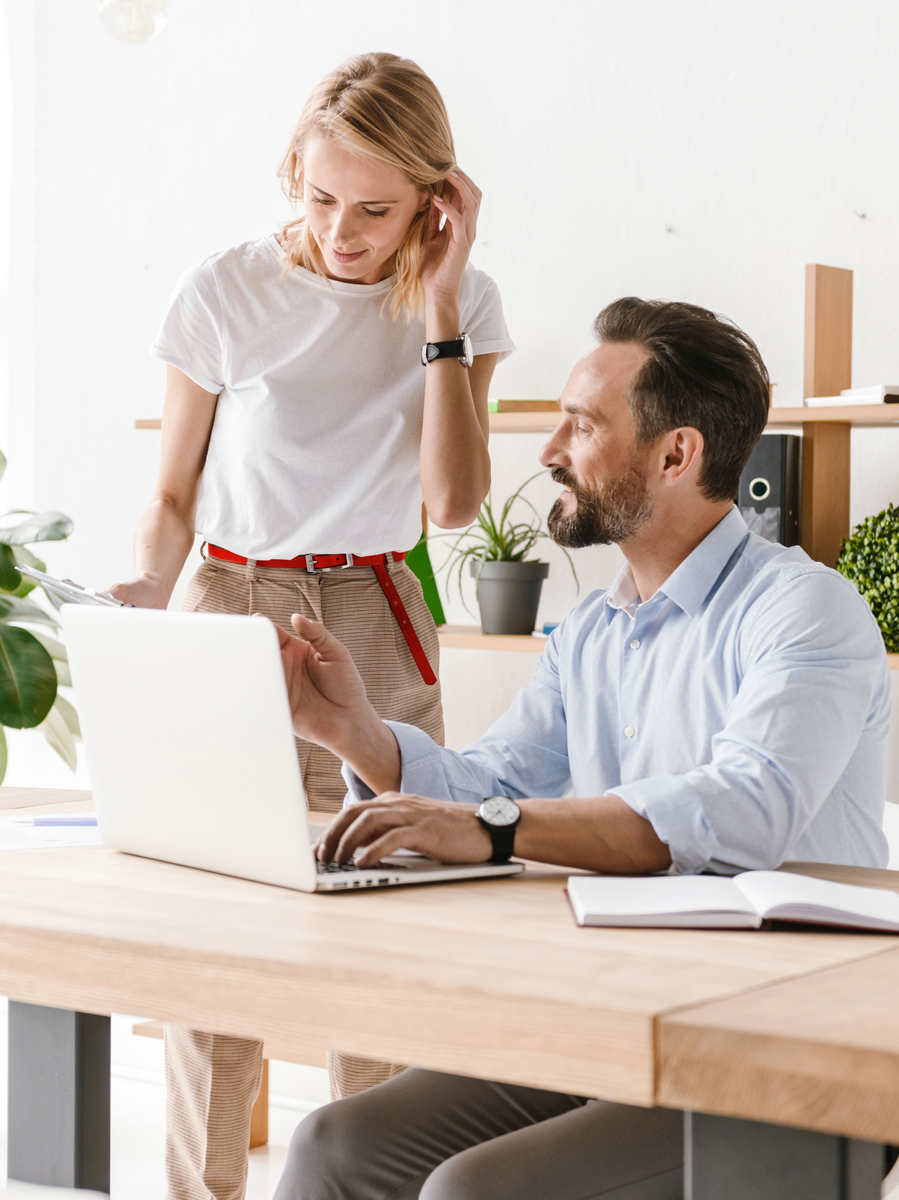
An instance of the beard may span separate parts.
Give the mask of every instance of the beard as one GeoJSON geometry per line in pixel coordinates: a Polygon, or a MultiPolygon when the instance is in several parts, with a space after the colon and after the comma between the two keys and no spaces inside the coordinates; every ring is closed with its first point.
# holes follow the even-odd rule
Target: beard
{"type": "Polygon", "coordinates": [[[559,467],[552,471],[552,480],[565,486],[576,498],[575,512],[565,514],[561,498],[555,501],[548,515],[547,526],[553,541],[568,549],[600,544],[617,544],[633,536],[652,514],[652,502],[646,485],[645,456],[636,451],[622,471],[593,492],[585,491],[568,471],[559,467]]]}

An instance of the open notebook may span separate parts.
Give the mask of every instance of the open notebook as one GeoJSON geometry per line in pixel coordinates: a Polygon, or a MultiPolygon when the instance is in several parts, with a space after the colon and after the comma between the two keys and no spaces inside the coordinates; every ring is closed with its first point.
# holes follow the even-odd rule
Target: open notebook
{"type": "Polygon", "coordinates": [[[578,925],[600,926],[700,928],[759,928],[765,921],[776,920],[842,926],[899,933],[899,894],[893,891],[836,883],[785,872],[748,871],[731,878],[708,876],[601,877],[584,875],[568,877],[567,892],[578,925]]]}

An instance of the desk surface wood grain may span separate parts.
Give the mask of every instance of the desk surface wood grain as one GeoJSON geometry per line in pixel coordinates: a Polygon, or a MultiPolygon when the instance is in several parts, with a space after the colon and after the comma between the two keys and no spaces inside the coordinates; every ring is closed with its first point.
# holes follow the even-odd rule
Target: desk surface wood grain
{"type": "MultiPolygon", "coordinates": [[[[563,893],[566,871],[533,867],[521,878],[387,889],[374,892],[310,895],[123,854],[99,846],[0,852],[0,990],[14,999],[98,1012],[134,1012],[230,1034],[259,1037],[285,1047],[314,1046],[646,1105],[657,1097],[655,1041],[657,1019],[667,1014],[890,952],[898,945],[892,937],[836,934],[577,929],[563,893]]],[[[899,886],[899,876],[881,872],[885,885],[899,886]]]]}
{"type": "Polygon", "coordinates": [[[666,1016],[659,1022],[659,1103],[684,1107],[898,1144],[899,1132],[899,949],[666,1016]]]}

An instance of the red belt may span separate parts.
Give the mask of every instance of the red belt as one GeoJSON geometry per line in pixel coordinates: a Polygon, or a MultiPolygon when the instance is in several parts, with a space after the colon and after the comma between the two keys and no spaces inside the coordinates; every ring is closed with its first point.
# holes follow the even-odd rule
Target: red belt
{"type": "MultiPolygon", "coordinates": [[[[387,568],[389,561],[387,554],[364,556],[349,554],[305,554],[289,560],[255,560],[257,566],[268,568],[284,568],[305,570],[311,573],[327,572],[357,566],[371,566],[399,625],[401,631],[425,683],[430,686],[436,683],[436,678],[387,568]]],[[[213,558],[244,566],[249,559],[208,543],[206,552],[213,558]]],[[[405,552],[392,552],[393,562],[405,560],[405,552]]]]}

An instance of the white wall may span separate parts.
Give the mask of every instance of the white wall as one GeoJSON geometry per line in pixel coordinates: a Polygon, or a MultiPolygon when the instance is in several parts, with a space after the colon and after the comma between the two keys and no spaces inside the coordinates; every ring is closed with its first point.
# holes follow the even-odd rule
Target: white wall
{"type": "MultiPolygon", "coordinates": [[[[776,403],[796,403],[801,395],[804,263],[816,261],[855,269],[854,383],[897,379],[899,156],[894,152],[899,8],[892,0],[715,0],[559,0],[552,6],[462,0],[437,6],[345,0],[338,6],[279,0],[173,0],[169,28],[143,48],[116,43],[98,25],[95,0],[10,0],[8,10],[14,77],[16,168],[14,194],[12,395],[6,424],[13,503],[67,510],[77,525],[71,541],[46,551],[51,568],[101,584],[128,576],[132,527],[153,483],[159,435],[134,432],[134,418],[160,414],[162,367],[146,353],[180,269],[211,251],[269,230],[288,212],[273,172],[306,93],[324,70],[359,49],[390,49],[416,58],[441,85],[453,120],[460,162],[486,193],[474,261],[498,280],[518,351],[497,371],[493,396],[555,397],[588,341],[592,316],[621,293],[690,299],[724,311],[756,337],[777,383],[776,403]]],[[[896,431],[861,431],[853,435],[852,520],[899,500],[896,431]]],[[[538,436],[505,434],[493,441],[496,491],[501,495],[534,470],[538,436]]],[[[548,549],[553,568],[539,617],[557,620],[577,596],[559,551],[548,549]]],[[[617,549],[578,551],[578,569],[585,587],[608,582],[621,559],[617,549]]],[[[541,481],[534,498],[546,508],[553,489],[541,481]]],[[[456,600],[449,620],[472,621],[456,600]]]]}

